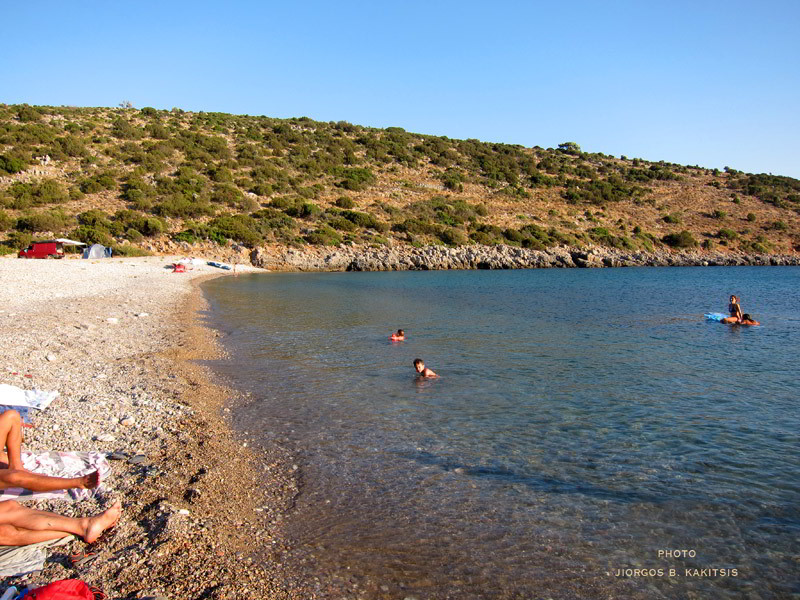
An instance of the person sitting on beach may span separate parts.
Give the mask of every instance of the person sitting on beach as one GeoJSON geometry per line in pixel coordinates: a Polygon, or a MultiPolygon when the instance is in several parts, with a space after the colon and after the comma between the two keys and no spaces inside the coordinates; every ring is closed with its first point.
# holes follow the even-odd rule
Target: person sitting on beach
{"type": "Polygon", "coordinates": [[[416,358],[413,363],[416,370],[420,377],[425,378],[434,378],[439,376],[430,369],[426,367],[422,359],[416,358]]]}
{"type": "Polygon", "coordinates": [[[0,501],[0,545],[13,546],[22,546],[61,538],[71,534],[81,537],[85,542],[90,544],[96,541],[105,530],[116,525],[121,515],[121,504],[118,500],[108,509],[102,513],[93,517],[76,518],[63,516],[50,512],[27,508],[14,500],[0,501]]]}
{"type": "Polygon", "coordinates": [[[734,295],[731,295],[728,309],[730,316],[722,320],[722,323],[740,323],[742,320],[742,311],[739,303],[740,301],[738,297],[734,295]]]}
{"type": "Polygon", "coordinates": [[[22,419],[20,413],[16,410],[10,409],[0,414],[0,489],[13,488],[17,487],[36,492],[45,492],[75,488],[94,489],[99,485],[99,474],[95,471],[83,476],[71,478],[64,478],[48,476],[30,472],[24,469],[21,455],[22,433],[22,419]]]}
{"type": "Polygon", "coordinates": [[[405,340],[405,337],[404,330],[398,328],[397,332],[390,335],[389,338],[392,341],[401,341],[405,340]]]}
{"type": "Polygon", "coordinates": [[[760,325],[760,322],[754,320],[750,314],[743,314],[741,321],[737,324],[744,325],[760,325]]]}

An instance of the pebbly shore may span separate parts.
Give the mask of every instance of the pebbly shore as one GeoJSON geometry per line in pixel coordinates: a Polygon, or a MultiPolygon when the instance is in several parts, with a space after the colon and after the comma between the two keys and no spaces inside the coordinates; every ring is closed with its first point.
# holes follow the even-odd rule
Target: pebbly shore
{"type": "Polygon", "coordinates": [[[800,266],[800,255],[770,255],[714,252],[661,250],[652,252],[630,252],[604,247],[581,248],[557,247],[539,250],[504,245],[488,246],[474,245],[457,247],[431,246],[418,247],[397,245],[376,247],[359,245],[345,245],[338,247],[316,247],[294,248],[283,246],[258,247],[250,252],[250,262],[258,267],[279,271],[378,271],[411,270],[487,269],[582,268],[688,266],[800,266]]]}
{"type": "MultiPolygon", "coordinates": [[[[279,533],[282,518],[298,493],[290,456],[280,447],[254,447],[230,428],[227,418],[237,394],[211,382],[209,369],[196,361],[222,357],[215,333],[200,322],[206,304],[196,285],[205,278],[231,273],[200,264],[186,273],[175,273],[165,268],[173,259],[165,257],[96,260],[42,260],[0,259],[0,329],[5,344],[0,363],[0,383],[60,392],[49,408],[35,415],[35,429],[25,429],[24,449],[33,451],[62,450],[118,453],[104,494],[86,501],[45,500],[25,501],[26,505],[71,516],[95,515],[119,498],[124,509],[120,523],[91,548],[98,557],[79,571],[68,561],[69,554],[87,547],[80,539],[52,551],[43,571],[22,577],[8,578],[1,587],[36,585],[75,576],[103,589],[108,598],[220,598],[308,598],[278,560],[283,548],[279,533]]],[[[239,271],[257,271],[251,266],[240,266],[239,271]]]]}

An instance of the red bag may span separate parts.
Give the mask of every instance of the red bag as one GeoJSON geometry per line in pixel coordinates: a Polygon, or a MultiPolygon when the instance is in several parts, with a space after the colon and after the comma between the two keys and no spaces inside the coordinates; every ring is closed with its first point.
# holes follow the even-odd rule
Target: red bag
{"type": "Polygon", "coordinates": [[[86,583],[78,579],[67,579],[53,582],[42,587],[37,588],[26,593],[23,598],[25,600],[99,600],[105,597],[103,593],[98,590],[90,588],[86,583]]]}

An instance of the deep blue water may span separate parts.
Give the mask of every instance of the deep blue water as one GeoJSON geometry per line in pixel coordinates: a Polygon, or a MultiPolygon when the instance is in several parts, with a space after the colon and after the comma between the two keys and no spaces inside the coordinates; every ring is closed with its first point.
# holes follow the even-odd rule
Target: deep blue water
{"type": "Polygon", "coordinates": [[[252,396],[234,415],[238,426],[256,437],[290,446],[295,453],[304,487],[286,525],[298,564],[320,579],[320,595],[374,598],[781,598],[798,596],[797,558],[800,553],[800,426],[798,356],[800,333],[800,268],[694,268],[305,274],[265,274],[214,279],[203,286],[232,358],[216,368],[252,396]],[[704,312],[725,312],[730,293],[740,295],[743,309],[761,321],[762,327],[736,327],[703,321],[704,312]],[[416,381],[411,361],[420,356],[441,378],[416,381]],[[664,575],[615,576],[618,569],[663,569],[664,575]],[[406,329],[407,341],[391,344],[386,338],[396,328],[406,329]],[[696,556],[664,557],[663,550],[691,550],[696,556]],[[686,569],[736,569],[736,575],[690,571],[686,569]]]}

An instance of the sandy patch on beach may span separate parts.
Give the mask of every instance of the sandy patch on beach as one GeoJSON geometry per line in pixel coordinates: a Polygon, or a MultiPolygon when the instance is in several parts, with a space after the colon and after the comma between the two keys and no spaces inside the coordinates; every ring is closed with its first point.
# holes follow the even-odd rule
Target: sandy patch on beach
{"type": "MultiPolygon", "coordinates": [[[[79,572],[70,565],[68,554],[86,548],[82,540],[54,550],[41,573],[6,580],[6,585],[38,585],[58,579],[77,577],[102,588],[109,598],[307,598],[277,560],[283,552],[279,532],[283,514],[298,493],[289,456],[279,448],[253,448],[233,433],[224,417],[236,396],[232,391],[211,383],[209,369],[192,361],[221,356],[214,332],[199,325],[196,314],[207,307],[196,285],[202,278],[229,273],[203,264],[182,275],[163,268],[175,259],[164,257],[99,260],[44,260],[0,259],[0,330],[5,347],[0,362],[0,382],[30,389],[55,390],[60,394],[50,407],[35,417],[35,429],[25,429],[25,448],[34,451],[57,450],[118,452],[144,458],[115,460],[106,495],[76,503],[59,500],[26,501],[26,505],[74,516],[94,515],[118,498],[124,503],[121,523],[96,545],[97,558],[79,572]]],[[[240,272],[257,269],[239,266],[240,272]]]]}

